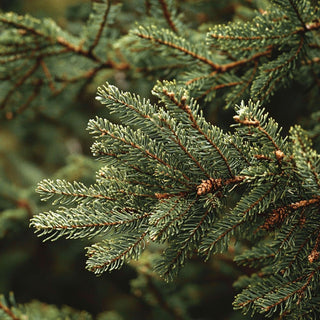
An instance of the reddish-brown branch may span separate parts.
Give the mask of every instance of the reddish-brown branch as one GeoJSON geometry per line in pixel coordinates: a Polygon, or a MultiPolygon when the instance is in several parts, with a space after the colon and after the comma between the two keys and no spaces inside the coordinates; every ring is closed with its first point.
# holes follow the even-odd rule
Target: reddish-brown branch
{"type": "Polygon", "coordinates": [[[283,152],[280,156],[280,154],[279,152],[277,154],[277,151],[279,151],[282,152],[276,143],[266,130],[260,125],[260,121],[256,119],[252,119],[244,118],[242,119],[237,115],[232,118],[237,122],[240,123],[246,126],[252,126],[256,128],[264,134],[271,142],[276,150],[276,155],[277,159],[279,157],[283,158],[284,156],[283,152]]]}
{"type": "Polygon", "coordinates": [[[315,197],[317,198],[313,198],[305,200],[301,200],[299,201],[285,206],[279,207],[271,211],[272,212],[268,214],[268,216],[263,225],[262,225],[256,230],[258,231],[262,229],[263,229],[267,230],[272,229],[276,226],[283,223],[284,220],[292,210],[297,210],[299,209],[308,207],[308,206],[316,204],[320,202],[320,197],[315,197]]]}
{"type": "MultiPolygon", "coordinates": [[[[127,140],[121,137],[118,137],[108,130],[102,129],[100,127],[96,126],[97,129],[101,132],[101,136],[106,135],[106,134],[110,136],[112,138],[120,141],[127,145],[129,145],[134,148],[138,150],[147,156],[157,161],[163,165],[171,170],[179,171],[187,181],[190,181],[190,178],[186,176],[183,172],[176,168],[174,168],[169,164],[165,161],[157,156],[157,155],[152,153],[148,150],[143,149],[142,147],[138,145],[131,141],[127,141],[127,140]]],[[[169,177],[173,179],[174,180],[176,180],[183,184],[187,186],[189,186],[190,185],[186,182],[176,177],[169,177]]]]}
{"type": "MultiPolygon", "coordinates": [[[[90,266],[90,268],[92,271],[96,271],[97,269],[101,269],[116,262],[118,260],[119,260],[127,255],[130,251],[130,250],[139,245],[139,243],[143,241],[147,233],[148,232],[144,232],[137,240],[136,242],[131,245],[125,250],[119,254],[119,255],[112,259],[107,261],[106,262],[99,265],[90,266]]],[[[91,255],[91,256],[93,255],[93,251],[91,255]]]]}
{"type": "Polygon", "coordinates": [[[192,123],[192,126],[210,143],[216,150],[225,163],[229,173],[231,177],[234,177],[230,166],[226,158],[223,154],[222,152],[216,144],[208,137],[206,133],[202,131],[193,115],[191,110],[189,106],[184,102],[180,101],[177,100],[173,92],[169,92],[165,89],[163,89],[163,93],[177,106],[188,114],[189,118],[192,123]]]}
{"type": "MultiPolygon", "coordinates": [[[[168,230],[169,227],[173,225],[173,223],[177,221],[182,219],[189,211],[192,207],[197,201],[197,199],[196,199],[192,201],[188,206],[179,216],[174,218],[155,235],[152,238],[153,241],[160,238],[165,231],[168,230]]],[[[170,214],[174,209],[178,203],[180,199],[177,199],[174,204],[166,214],[161,217],[156,221],[155,226],[159,224],[159,222],[169,216],[170,214]]]]}
{"type": "Polygon", "coordinates": [[[81,198],[92,198],[103,199],[113,201],[118,199],[114,198],[101,194],[89,194],[77,193],[61,191],[54,189],[48,189],[41,186],[37,186],[39,187],[37,189],[44,192],[53,194],[58,195],[65,196],[69,196],[81,198]]]}
{"type": "Polygon", "coordinates": [[[45,230],[66,230],[71,228],[72,229],[101,228],[110,226],[110,227],[122,225],[127,224],[149,217],[152,213],[147,213],[140,216],[127,220],[121,220],[112,222],[94,223],[82,224],[64,225],[44,226],[38,229],[45,230]]]}
{"type": "Polygon", "coordinates": [[[14,314],[10,309],[0,302],[0,309],[1,309],[13,320],[20,320],[19,318],[14,315],[14,314]]]}
{"type": "Polygon", "coordinates": [[[19,87],[23,85],[26,80],[34,73],[35,73],[38,68],[40,64],[40,60],[36,60],[36,61],[32,67],[23,75],[9,91],[6,96],[2,102],[0,106],[0,109],[4,109],[7,103],[11,96],[19,87]]]}
{"type": "MultiPolygon", "coordinates": [[[[309,285],[313,277],[320,268],[319,266],[318,268],[309,273],[307,278],[306,281],[303,286],[298,289],[291,292],[286,296],[280,299],[276,302],[273,304],[263,308],[266,311],[264,312],[268,312],[270,309],[274,308],[290,298],[291,297],[298,293],[301,298],[309,285]]],[[[293,281],[288,283],[288,284],[295,283],[302,280],[302,276],[293,281]]],[[[299,303],[300,299],[296,302],[299,303]]]]}
{"type": "Polygon", "coordinates": [[[167,4],[165,0],[159,0],[159,2],[162,8],[163,13],[165,18],[168,23],[168,24],[173,31],[177,33],[178,32],[177,28],[172,19],[169,11],[168,8],[167,4]]]}
{"type": "MultiPolygon", "coordinates": [[[[210,93],[210,92],[215,91],[226,88],[238,85],[243,83],[243,81],[239,81],[237,82],[233,82],[221,84],[215,86],[210,88],[204,92],[201,96],[197,97],[197,99],[200,99],[204,97],[210,93]]],[[[186,84],[188,84],[194,81],[196,79],[192,79],[192,80],[187,82],[186,84]]]]}
{"type": "Polygon", "coordinates": [[[266,51],[259,52],[253,55],[252,57],[240,60],[225,64],[220,66],[220,68],[219,72],[225,72],[236,67],[243,65],[256,60],[260,58],[261,57],[271,54],[272,50],[272,46],[268,46],[266,51]]]}
{"type": "Polygon", "coordinates": [[[95,38],[93,43],[91,45],[88,50],[88,54],[91,55],[94,49],[98,44],[100,40],[103,30],[107,21],[107,19],[110,9],[111,5],[111,1],[107,1],[107,7],[105,11],[103,16],[102,23],[101,23],[98,31],[95,38]]]}
{"type": "Polygon", "coordinates": [[[54,85],[52,76],[45,62],[43,61],[45,60],[40,60],[40,64],[42,68],[47,79],[48,79],[49,87],[51,89],[52,93],[55,93],[55,87],[54,85]]]}
{"type": "MultiPolygon", "coordinates": [[[[192,238],[196,233],[199,229],[205,220],[208,214],[209,214],[209,210],[206,210],[198,224],[195,227],[191,232],[189,236],[184,240],[183,244],[177,252],[176,256],[172,259],[169,265],[170,265],[170,268],[173,266],[182,254],[185,249],[192,238]]],[[[166,274],[164,275],[168,275],[170,271],[170,269],[164,273],[166,274]]]]}
{"type": "Polygon", "coordinates": [[[153,37],[154,36],[139,33],[135,34],[142,39],[150,40],[159,44],[161,44],[177,50],[184,53],[185,54],[190,56],[193,58],[211,66],[213,69],[218,70],[220,69],[220,66],[207,58],[187,49],[176,44],[172,42],[153,37]]]}
{"type": "Polygon", "coordinates": [[[17,111],[18,114],[20,114],[25,111],[34,100],[39,94],[43,83],[41,79],[39,79],[35,81],[35,84],[34,89],[32,93],[28,98],[26,102],[22,105],[21,105],[17,111]]]}
{"type": "Polygon", "coordinates": [[[210,176],[205,170],[200,163],[187,149],[182,143],[181,141],[174,130],[173,130],[171,126],[166,120],[166,119],[161,118],[160,120],[165,123],[166,126],[171,132],[175,138],[172,139],[173,141],[179,145],[179,146],[183,151],[196,165],[209,179],[210,177],[210,176]]]}

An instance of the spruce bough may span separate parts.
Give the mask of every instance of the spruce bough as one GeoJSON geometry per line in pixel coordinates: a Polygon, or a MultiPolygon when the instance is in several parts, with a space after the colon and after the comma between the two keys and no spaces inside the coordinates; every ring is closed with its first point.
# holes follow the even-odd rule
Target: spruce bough
{"type": "Polygon", "coordinates": [[[165,15],[169,27],[163,29],[147,23],[131,31],[121,44],[133,43],[125,52],[126,58],[138,67],[145,63],[159,71],[170,62],[176,81],[158,81],[152,92],[158,101],[154,103],[135,94],[122,91],[108,83],[98,89],[98,99],[121,123],[98,117],[89,121],[88,129],[95,139],[91,151],[102,163],[94,184],[88,187],[82,183],[45,179],[36,188],[43,200],[51,200],[59,209],[35,215],[30,226],[47,239],[55,240],[63,236],[70,239],[90,238],[93,243],[87,250],[87,268],[97,274],[116,269],[132,259],[138,259],[144,250],[154,243],[164,250],[162,256],[155,264],[156,271],[166,280],[173,280],[190,256],[198,255],[207,260],[217,253],[225,252],[235,240],[240,249],[235,255],[236,262],[255,271],[249,276],[242,276],[235,284],[240,293],[235,298],[234,307],[246,313],[261,313],[267,316],[291,319],[314,319],[319,313],[319,250],[320,228],[318,213],[320,198],[319,155],[312,146],[311,133],[316,137],[318,133],[316,126],[307,132],[298,125],[292,126],[287,136],[281,134],[281,129],[262,107],[280,89],[290,84],[296,76],[308,88],[311,108],[318,95],[319,56],[318,33],[320,27],[319,8],[311,1],[272,1],[272,5],[260,10],[252,21],[215,26],[207,33],[206,42],[197,42],[198,35],[192,34],[190,41],[186,40],[188,34],[175,10],[171,15],[165,15]],[[229,132],[207,122],[202,112],[204,105],[213,99],[222,99],[226,105],[235,108],[234,123],[229,132]],[[135,53],[142,48],[141,58],[135,53]]]}
{"type": "Polygon", "coordinates": [[[320,200],[319,193],[319,155],[313,150],[305,132],[298,125],[292,128],[288,137],[282,138],[278,124],[264,111],[259,102],[249,101],[236,106],[235,124],[232,132],[225,132],[205,120],[198,104],[185,89],[178,88],[174,82],[163,82],[156,85],[152,93],[159,99],[159,104],[154,104],[136,95],[122,91],[109,84],[99,88],[97,99],[121,119],[122,124],[115,124],[106,119],[98,118],[89,121],[88,129],[95,139],[91,152],[103,162],[94,185],[87,187],[80,183],[74,182],[45,180],[40,183],[37,190],[44,199],[54,199],[54,203],[62,206],[57,210],[36,215],[30,224],[48,239],[94,237],[99,236],[97,242],[87,249],[87,266],[89,270],[99,273],[118,268],[131,259],[137,259],[150,242],[167,243],[162,259],[156,264],[156,270],[167,280],[173,279],[189,257],[196,253],[207,259],[214,253],[225,251],[232,238],[249,240],[256,245],[236,257],[238,263],[257,268],[259,272],[246,279],[239,280],[238,285],[245,287],[235,300],[234,307],[271,314],[278,311],[302,313],[306,309],[312,312],[315,306],[312,299],[317,299],[319,273],[318,252],[320,223],[317,214],[320,200]],[[232,201],[237,203],[230,208],[232,201]],[[236,201],[236,194],[241,197],[236,201]]]}

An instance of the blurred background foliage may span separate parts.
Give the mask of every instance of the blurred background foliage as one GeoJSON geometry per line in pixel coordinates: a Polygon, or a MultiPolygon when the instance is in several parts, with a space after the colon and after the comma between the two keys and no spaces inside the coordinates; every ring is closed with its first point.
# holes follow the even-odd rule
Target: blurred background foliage
{"type": "MultiPolygon", "coordinates": [[[[232,284],[242,272],[249,274],[251,270],[241,270],[232,262],[234,246],[227,255],[218,256],[206,263],[201,260],[195,259],[188,263],[177,280],[169,284],[163,282],[149,269],[153,256],[158,252],[157,248],[150,248],[139,262],[135,262],[115,272],[98,277],[85,270],[84,243],[80,241],[60,240],[54,243],[48,242],[44,243],[34,235],[33,230],[29,229],[29,220],[35,213],[47,210],[47,204],[40,203],[38,195],[34,191],[37,183],[43,178],[57,178],[82,181],[87,184],[93,183],[99,163],[90,156],[91,141],[86,129],[88,120],[98,115],[106,116],[105,110],[94,99],[97,86],[107,80],[121,88],[147,96],[156,80],[151,73],[139,76],[135,68],[126,70],[105,70],[89,81],[83,91],[70,91],[55,101],[43,101],[51,107],[42,112],[24,113],[12,119],[1,118],[0,137],[0,292],[6,296],[13,292],[18,303],[28,303],[36,299],[30,306],[39,310],[44,303],[57,305],[49,309],[53,312],[64,305],[80,310],[85,310],[99,319],[226,319],[230,320],[245,319],[243,315],[232,310],[232,302],[235,294],[232,284]]],[[[0,0],[0,8],[3,12],[12,11],[22,14],[29,14],[39,18],[50,17],[73,34],[77,34],[90,13],[91,2],[87,0],[27,0],[0,0]]],[[[185,19],[196,29],[201,23],[204,29],[211,24],[250,19],[254,1],[243,0],[214,1],[214,5],[208,0],[190,1],[180,1],[181,12],[185,10],[185,19]]],[[[271,113],[286,130],[304,112],[298,107],[302,99],[302,93],[294,87],[280,91],[273,99],[271,113]],[[290,114],[279,107],[285,99],[291,105],[290,114]]],[[[116,27],[120,35],[124,35],[144,13],[144,1],[126,0],[123,5],[116,27]]],[[[231,120],[232,111],[225,111],[215,106],[206,110],[207,117],[226,128],[231,120]]],[[[68,309],[65,314],[74,313],[68,309]]]]}

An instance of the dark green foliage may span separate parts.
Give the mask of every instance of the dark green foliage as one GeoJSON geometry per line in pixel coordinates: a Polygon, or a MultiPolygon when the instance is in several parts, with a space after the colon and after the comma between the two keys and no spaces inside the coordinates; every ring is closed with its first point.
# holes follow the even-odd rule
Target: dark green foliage
{"type": "MultiPolygon", "coordinates": [[[[188,260],[201,259],[208,262],[233,259],[245,274],[235,282],[238,293],[232,306],[245,314],[282,319],[316,319],[319,315],[319,260],[320,226],[318,217],[320,194],[318,139],[319,133],[317,106],[319,102],[319,47],[320,11],[319,3],[311,0],[256,1],[240,3],[230,1],[235,21],[217,25],[200,7],[220,9],[218,4],[204,1],[200,4],[154,0],[145,2],[144,11],[132,11],[132,17],[140,21],[133,27],[128,22],[125,13],[131,10],[125,2],[122,7],[107,1],[94,1],[87,21],[81,32],[68,31],[49,19],[36,19],[11,13],[0,14],[0,21],[3,31],[0,35],[1,103],[4,119],[13,119],[17,114],[55,116],[57,102],[62,109],[74,99],[90,94],[97,83],[108,82],[98,88],[97,99],[107,109],[106,116],[101,111],[89,121],[87,128],[94,140],[90,151],[99,161],[97,166],[87,164],[92,169],[97,169],[95,181],[77,182],[81,176],[74,179],[48,178],[38,184],[37,190],[42,200],[51,201],[55,208],[45,208],[31,218],[31,227],[47,240],[86,238],[87,268],[97,274],[117,269],[133,259],[139,276],[132,284],[138,292],[148,289],[144,296],[157,308],[176,319],[189,319],[188,307],[180,304],[182,298],[177,295],[175,302],[168,303],[168,294],[156,277],[176,282],[188,260]],[[278,109],[285,114],[291,112],[290,100],[301,118],[286,124],[290,129],[287,133],[269,114],[278,109]],[[209,115],[223,106],[234,110],[232,126],[210,122],[209,115]]],[[[22,219],[27,207],[23,201],[18,210],[4,211],[22,219]]],[[[3,215],[2,229],[7,230],[6,219],[3,215]]]]}

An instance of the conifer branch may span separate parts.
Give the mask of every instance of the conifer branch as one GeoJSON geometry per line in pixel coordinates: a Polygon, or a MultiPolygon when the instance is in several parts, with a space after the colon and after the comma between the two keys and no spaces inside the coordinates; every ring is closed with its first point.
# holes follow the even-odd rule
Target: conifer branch
{"type": "Polygon", "coordinates": [[[40,60],[37,60],[34,64],[16,83],[8,92],[4,99],[3,100],[0,106],[0,109],[4,109],[7,103],[7,102],[17,89],[24,84],[25,81],[33,74],[34,74],[39,67],[40,65],[40,60]]]}
{"type": "Polygon", "coordinates": [[[10,318],[10,319],[15,320],[20,320],[20,318],[16,317],[12,311],[11,310],[11,309],[6,306],[0,301],[0,309],[4,311],[10,318]]]}
{"type": "MultiPolygon", "coordinates": [[[[161,239],[162,235],[175,223],[180,220],[182,220],[195,204],[196,203],[198,199],[196,199],[191,202],[183,212],[173,219],[155,234],[151,236],[151,240],[154,241],[161,239]]],[[[180,202],[178,197],[174,202],[174,204],[164,215],[159,218],[153,223],[156,228],[159,223],[167,218],[170,218],[172,211],[176,209],[176,205],[180,202]]]]}
{"type": "Polygon", "coordinates": [[[220,66],[219,72],[225,72],[240,66],[244,65],[253,61],[259,60],[259,58],[270,55],[272,51],[272,47],[270,45],[265,51],[259,52],[253,55],[252,57],[236,61],[225,64],[220,66]]]}
{"type": "Polygon", "coordinates": [[[168,23],[168,24],[173,31],[177,33],[178,31],[176,26],[175,23],[174,23],[169,10],[168,7],[166,0],[159,0],[159,2],[162,8],[165,18],[168,23]]]}
{"type": "Polygon", "coordinates": [[[289,0],[289,2],[295,13],[302,26],[304,30],[308,30],[306,29],[306,25],[302,18],[300,13],[295,3],[293,2],[295,1],[289,0]]]}
{"type": "Polygon", "coordinates": [[[208,65],[213,69],[216,70],[220,70],[220,66],[204,56],[201,55],[177,44],[176,43],[161,39],[162,38],[157,38],[151,35],[140,33],[142,32],[136,32],[135,34],[139,37],[143,39],[151,41],[161,45],[164,45],[168,47],[179,51],[191,57],[204,63],[208,65]]]}
{"type": "MultiPolygon", "coordinates": [[[[77,223],[66,224],[47,226],[39,228],[38,231],[44,232],[49,231],[53,232],[56,230],[68,230],[68,232],[72,233],[71,229],[90,229],[90,233],[93,233],[93,229],[97,229],[97,228],[101,229],[101,232],[106,228],[133,224],[135,222],[139,220],[142,220],[150,216],[150,213],[146,213],[146,214],[126,220],[121,220],[108,222],[92,223],[83,223],[75,224],[77,223]]],[[[125,212],[129,212],[132,210],[129,208],[124,208],[123,211],[125,212]]]]}
{"type": "Polygon", "coordinates": [[[268,132],[261,126],[260,121],[254,118],[252,119],[246,118],[246,117],[242,119],[237,115],[233,117],[234,120],[239,123],[246,126],[252,126],[256,128],[267,137],[268,141],[269,139],[270,141],[274,147],[276,149],[275,154],[278,160],[282,160],[283,156],[284,158],[284,153],[282,152],[277,144],[268,132]]]}
{"type": "Polygon", "coordinates": [[[288,295],[280,299],[276,302],[268,306],[263,307],[264,311],[267,312],[271,309],[273,309],[275,308],[297,294],[298,294],[300,298],[298,299],[297,303],[298,305],[301,298],[304,294],[307,288],[315,274],[320,268],[319,266],[316,270],[314,270],[308,274],[306,275],[304,275],[289,283],[287,284],[293,284],[297,282],[300,282],[302,277],[304,278],[307,277],[307,278],[304,284],[288,294],[288,295]]]}
{"type": "MultiPolygon", "coordinates": [[[[31,94],[27,99],[25,103],[20,106],[16,112],[18,114],[20,114],[24,112],[36,98],[40,93],[43,83],[41,79],[39,79],[34,81],[34,86],[33,90],[31,94]]],[[[7,119],[9,119],[9,120],[13,118],[13,115],[9,110],[6,114],[7,119]]]]}
{"type": "Polygon", "coordinates": [[[152,176],[152,173],[145,170],[137,166],[132,164],[125,160],[125,158],[119,158],[118,154],[116,154],[112,152],[104,152],[101,150],[99,150],[97,155],[111,157],[118,160],[119,162],[124,164],[124,165],[129,167],[137,172],[137,173],[149,176],[152,176]]]}
{"type": "Polygon", "coordinates": [[[88,254],[89,258],[88,262],[88,266],[87,266],[89,270],[95,273],[100,273],[108,269],[108,268],[112,268],[112,266],[118,263],[122,264],[124,259],[129,255],[130,255],[131,250],[132,251],[143,243],[145,242],[145,238],[147,234],[147,232],[143,232],[138,239],[130,245],[124,250],[119,252],[118,255],[111,259],[103,263],[91,263],[94,259],[94,255],[98,253],[97,249],[93,247],[91,250],[89,247],[88,254]]]}
{"type": "MultiPolygon", "coordinates": [[[[110,131],[105,128],[101,128],[96,124],[94,124],[95,128],[100,131],[102,137],[105,135],[109,135],[112,139],[121,141],[122,142],[127,145],[132,147],[135,149],[139,150],[144,156],[148,158],[149,157],[155,160],[166,167],[171,170],[179,170],[176,168],[174,168],[168,163],[157,155],[153,153],[139,145],[131,141],[127,141],[124,137],[117,136],[110,131]]],[[[186,180],[190,181],[190,179],[185,173],[181,172],[183,176],[186,180]]],[[[183,184],[187,185],[189,184],[181,180],[179,180],[183,184]]],[[[179,178],[175,178],[171,177],[174,179],[178,179],[179,178]]]]}
{"type": "MultiPolygon", "coordinates": [[[[278,0],[246,22],[232,22],[227,25],[216,25],[207,33],[206,44],[200,31],[184,28],[170,0],[161,0],[145,3],[150,15],[145,21],[154,25],[141,26],[119,40],[105,38],[108,26],[117,12],[112,4],[104,0],[93,4],[93,10],[82,38],[77,38],[48,22],[54,31],[50,33],[42,23],[6,16],[17,34],[23,33],[23,40],[10,43],[1,55],[1,68],[7,59],[12,69],[1,77],[10,82],[6,104],[14,100],[12,90],[31,87],[22,109],[34,102],[39,92],[48,92],[55,97],[71,85],[86,86],[100,71],[108,68],[117,71],[113,78],[132,67],[146,75],[177,80],[158,82],[152,92],[158,99],[148,100],[129,92],[122,91],[108,83],[98,89],[97,100],[104,104],[116,121],[98,118],[89,121],[88,129],[95,139],[90,151],[104,163],[96,176],[96,183],[88,187],[83,184],[44,180],[37,189],[43,200],[53,200],[54,205],[66,205],[57,210],[43,213],[31,218],[31,226],[47,239],[95,237],[99,235],[100,242],[93,243],[87,252],[87,268],[98,274],[120,268],[123,264],[139,257],[145,246],[151,241],[164,248],[159,261],[155,261],[155,270],[167,279],[172,279],[193,254],[204,254],[207,261],[213,253],[222,252],[230,248],[230,240],[247,241],[248,250],[240,255],[235,251],[235,262],[254,268],[257,273],[239,281],[238,286],[243,289],[236,299],[234,306],[243,310],[283,317],[298,316],[313,308],[313,304],[318,298],[320,227],[317,215],[320,202],[320,176],[319,156],[307,136],[311,132],[305,132],[298,126],[291,129],[288,137],[282,136],[280,127],[261,107],[261,103],[243,102],[235,107],[236,112],[234,128],[226,131],[206,121],[202,109],[209,100],[213,109],[221,104],[230,106],[242,99],[265,100],[294,79],[309,89],[307,101],[316,100],[318,64],[319,8],[315,11],[311,1],[278,0]],[[70,74],[58,72],[50,62],[54,52],[60,60],[71,57],[84,61],[85,67],[70,74]],[[113,40],[116,50],[105,57],[102,45],[108,42],[107,49],[113,48],[113,40]],[[181,27],[184,33],[189,39],[177,34],[181,27]],[[168,29],[160,29],[166,23],[168,29]]],[[[316,126],[312,133],[315,137],[319,131],[316,126]]],[[[130,85],[132,78],[126,78],[126,84],[130,85]]],[[[160,296],[159,303],[166,307],[160,296]]]]}
{"type": "Polygon", "coordinates": [[[106,24],[108,15],[111,7],[111,5],[110,1],[107,1],[107,6],[104,13],[99,29],[94,39],[94,41],[91,45],[88,50],[88,55],[91,56],[93,52],[93,51],[98,44],[101,38],[103,30],[106,24]]]}
{"type": "Polygon", "coordinates": [[[174,93],[172,92],[168,92],[164,87],[163,92],[172,102],[182,110],[187,113],[191,122],[193,127],[214,147],[219,154],[220,156],[223,160],[228,170],[231,177],[234,177],[230,166],[226,158],[222,152],[219,148],[202,130],[199,126],[189,107],[185,102],[184,100],[180,101],[177,100],[174,93]]]}
{"type": "Polygon", "coordinates": [[[160,307],[164,310],[176,320],[184,320],[184,318],[180,315],[179,310],[175,310],[177,309],[171,307],[167,301],[165,299],[158,288],[156,286],[154,283],[154,279],[149,274],[145,273],[144,275],[146,278],[148,287],[153,295],[156,299],[160,307]]]}
{"type": "Polygon", "coordinates": [[[45,184],[46,184],[47,181],[49,186],[52,182],[48,180],[44,180],[42,184],[41,184],[37,187],[37,191],[40,193],[45,193],[47,198],[48,195],[46,194],[50,194],[50,196],[58,195],[59,196],[70,196],[76,198],[91,198],[102,199],[112,201],[116,200],[116,198],[112,198],[112,197],[101,194],[91,193],[76,192],[68,191],[65,189],[67,191],[63,191],[56,188],[47,188],[45,184]]]}
{"type": "Polygon", "coordinates": [[[210,176],[203,167],[200,163],[187,149],[183,144],[176,133],[173,129],[170,124],[166,122],[166,119],[162,118],[160,120],[165,123],[167,128],[171,131],[174,137],[172,140],[177,143],[177,144],[183,151],[196,165],[209,179],[210,177],[210,176]]]}
{"type": "MultiPolygon", "coordinates": [[[[202,216],[200,221],[198,223],[191,231],[186,239],[180,244],[179,243],[179,248],[176,254],[168,264],[168,267],[164,274],[164,277],[167,278],[169,277],[170,273],[172,270],[176,265],[178,260],[182,258],[180,257],[183,256],[184,252],[193,238],[199,230],[204,222],[209,213],[209,210],[206,210],[202,216]]],[[[182,264],[185,260],[183,258],[182,261],[178,264],[182,264]]]]}

